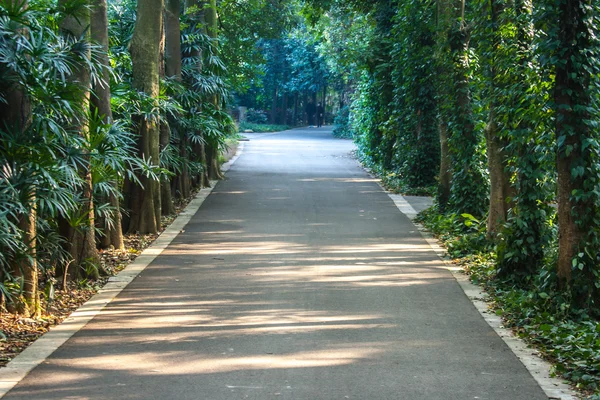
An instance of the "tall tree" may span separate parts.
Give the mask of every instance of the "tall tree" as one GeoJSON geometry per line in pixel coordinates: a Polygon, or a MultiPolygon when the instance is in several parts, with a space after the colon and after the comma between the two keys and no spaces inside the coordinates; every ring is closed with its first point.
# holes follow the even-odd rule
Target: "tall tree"
{"type": "MultiPolygon", "coordinates": [[[[211,39],[211,53],[218,58],[219,50],[219,46],[218,37],[219,33],[216,0],[208,0],[204,7],[204,19],[206,26],[206,32],[211,39]]],[[[219,139],[214,135],[207,136],[206,154],[209,179],[214,180],[223,179],[223,175],[220,168],[219,159],[220,150],[219,145],[219,139]]],[[[216,113],[220,112],[222,100],[218,92],[211,95],[211,102],[216,113]]],[[[218,114],[214,114],[217,120],[220,118],[218,114]]]]}
{"type": "MultiPolygon", "coordinates": [[[[491,95],[494,106],[493,110],[503,157],[502,171],[504,175],[502,184],[504,207],[511,206],[497,247],[499,274],[527,284],[540,268],[550,239],[547,220],[551,212],[549,205],[551,200],[547,182],[548,171],[553,167],[548,161],[548,143],[544,142],[544,121],[549,115],[538,105],[544,101],[540,97],[541,69],[534,51],[533,2],[526,0],[517,0],[506,6],[499,15],[498,44],[494,49],[493,64],[498,72],[494,79],[494,86],[491,95]],[[513,186],[506,192],[509,178],[513,186]],[[506,196],[512,198],[508,204],[506,196]]],[[[489,171],[498,177],[503,177],[496,171],[489,171]]]]}
{"type": "Polygon", "coordinates": [[[489,20],[491,27],[488,49],[484,54],[489,76],[489,118],[485,129],[487,150],[488,166],[490,178],[490,184],[489,207],[487,223],[487,233],[489,237],[495,237],[508,217],[509,205],[509,199],[515,195],[511,192],[510,174],[508,168],[508,156],[505,149],[508,143],[500,132],[496,115],[500,100],[497,94],[499,69],[497,65],[498,59],[498,50],[502,44],[501,20],[505,7],[504,0],[490,0],[489,5],[489,20]]]}
{"type": "MultiPolygon", "coordinates": [[[[179,12],[179,0],[174,3],[168,1],[165,5],[163,37],[161,40],[161,61],[162,66],[160,70],[161,79],[169,78],[177,81],[181,81],[181,58],[180,41],[179,12]]],[[[164,215],[170,215],[175,213],[175,208],[172,198],[170,178],[164,176],[160,183],[160,193],[161,213],[164,215]]],[[[170,123],[167,117],[163,116],[160,125],[160,141],[159,146],[161,154],[170,146],[172,132],[170,123]]]]}
{"type": "Polygon", "coordinates": [[[436,0],[436,41],[435,64],[438,77],[435,82],[437,86],[436,91],[440,112],[438,126],[440,149],[440,163],[438,183],[436,198],[438,206],[440,212],[445,213],[448,209],[450,200],[452,184],[452,162],[450,157],[448,120],[449,120],[447,100],[451,95],[449,88],[450,86],[450,79],[447,66],[448,54],[446,32],[451,22],[451,0],[436,0]]]}
{"type": "MultiPolygon", "coordinates": [[[[136,22],[130,46],[131,56],[133,67],[133,87],[153,101],[157,101],[159,94],[159,79],[160,45],[163,29],[163,0],[139,0],[137,6],[136,22]]],[[[160,183],[150,177],[143,175],[138,177],[142,185],[131,185],[129,196],[129,206],[131,215],[128,228],[128,232],[155,233],[159,231],[161,216],[160,193],[160,183]]],[[[139,135],[139,145],[140,156],[155,165],[159,162],[160,119],[155,113],[136,117],[136,122],[139,135]]]]}
{"type": "Polygon", "coordinates": [[[449,61],[450,97],[444,100],[446,104],[446,115],[448,123],[448,143],[453,172],[451,189],[450,204],[452,210],[459,214],[467,213],[479,216],[484,215],[487,208],[487,185],[483,173],[480,156],[477,150],[479,139],[475,123],[472,100],[472,90],[470,85],[471,67],[470,43],[472,27],[466,19],[466,0],[455,0],[452,5],[452,17],[448,26],[446,39],[449,53],[449,61]]]}
{"type": "MultiPolygon", "coordinates": [[[[75,279],[82,275],[89,275],[97,279],[98,275],[99,255],[96,247],[95,236],[95,224],[92,175],[90,158],[86,150],[82,149],[85,162],[80,168],[80,174],[82,178],[82,187],[80,207],[67,220],[68,224],[63,224],[63,234],[67,239],[67,246],[73,259],[72,268],[68,271],[71,277],[75,279]],[[85,268],[90,265],[95,267],[85,268]]],[[[71,78],[77,84],[78,90],[75,101],[76,108],[79,112],[72,121],[71,129],[83,137],[84,141],[89,142],[89,126],[88,113],[90,101],[91,81],[91,73],[88,62],[91,58],[91,47],[81,54],[80,64],[73,71],[71,78]]],[[[85,37],[85,42],[90,43],[89,28],[91,18],[89,4],[83,4],[75,10],[73,15],[66,16],[61,23],[61,29],[65,35],[69,36],[75,40],[85,37]]],[[[67,0],[62,0],[58,3],[68,8],[67,0]]]]}
{"type": "MultiPolygon", "coordinates": [[[[193,151],[203,167],[203,171],[197,178],[195,183],[201,187],[206,187],[210,186],[210,178],[208,172],[208,165],[206,133],[195,128],[197,140],[193,141],[192,145],[193,151]]],[[[207,7],[207,2],[202,0],[186,0],[186,15],[189,19],[192,25],[192,31],[195,36],[206,35],[205,7],[207,7]]],[[[201,46],[197,44],[191,47],[188,56],[191,67],[191,73],[196,76],[191,78],[190,86],[195,87],[195,79],[202,76],[204,73],[203,51],[201,46]]],[[[198,114],[203,113],[202,104],[197,103],[194,107],[194,112],[198,114]]],[[[204,93],[199,94],[204,95],[204,93]]]]}
{"type": "Polygon", "coordinates": [[[596,253],[600,242],[598,235],[600,226],[599,211],[600,198],[597,188],[599,182],[597,121],[600,117],[598,106],[594,96],[598,96],[599,85],[598,81],[600,52],[599,31],[594,18],[596,14],[592,0],[556,0],[549,5],[557,24],[551,35],[555,46],[552,60],[555,71],[554,99],[556,116],[555,132],[557,144],[559,252],[558,257],[558,276],[563,287],[573,287],[577,301],[582,305],[590,306],[599,301],[599,290],[596,284],[600,275],[597,265],[596,253]]]}
{"type": "MultiPolygon", "coordinates": [[[[92,115],[96,114],[102,120],[104,124],[112,124],[113,118],[111,103],[110,78],[110,64],[108,56],[109,44],[107,6],[106,0],[92,0],[92,12],[90,26],[91,39],[101,47],[99,54],[99,61],[102,67],[101,79],[94,83],[93,88],[93,96],[91,96],[91,105],[92,115]]],[[[111,193],[108,200],[113,210],[112,223],[102,227],[104,231],[101,241],[103,247],[108,247],[112,245],[115,249],[124,250],[122,222],[120,208],[120,199],[115,193],[111,193]]],[[[113,183],[116,192],[118,189],[118,182],[113,183]]]]}
{"type": "Polygon", "coordinates": [[[410,1],[399,5],[392,32],[394,45],[392,56],[394,60],[392,77],[394,85],[394,100],[390,105],[390,123],[397,128],[394,161],[395,169],[407,188],[429,188],[435,184],[439,167],[440,147],[438,125],[438,112],[435,83],[435,61],[433,56],[435,47],[434,23],[435,19],[435,2],[410,1]]]}
{"type": "Polygon", "coordinates": [[[181,38],[180,15],[181,4],[180,0],[167,0],[165,7],[165,73],[168,78],[173,78],[181,82],[182,74],[181,38]]]}
{"type": "MultiPolygon", "coordinates": [[[[13,253],[8,261],[12,264],[11,275],[20,281],[22,294],[19,298],[12,299],[11,311],[20,312],[27,316],[38,317],[41,311],[38,284],[37,239],[37,218],[36,189],[34,185],[27,185],[22,197],[21,206],[13,215],[15,225],[20,229],[20,240],[25,250],[24,254],[13,253]]],[[[31,123],[31,103],[25,87],[20,84],[18,75],[14,73],[8,73],[2,83],[9,82],[7,87],[0,86],[0,98],[4,98],[0,110],[0,131],[5,130],[21,133],[25,132],[31,123]]],[[[28,6],[27,1],[9,0],[4,0],[1,5],[19,15],[25,14],[28,6]]],[[[25,23],[16,29],[13,39],[19,47],[21,39],[27,37],[29,31],[25,23]]],[[[3,281],[8,278],[2,272],[3,281]]]]}

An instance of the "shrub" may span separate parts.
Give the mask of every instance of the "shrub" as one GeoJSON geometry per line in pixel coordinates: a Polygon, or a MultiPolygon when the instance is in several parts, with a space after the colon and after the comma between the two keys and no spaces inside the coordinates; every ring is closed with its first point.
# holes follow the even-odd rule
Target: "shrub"
{"type": "Polygon", "coordinates": [[[251,123],[255,123],[262,124],[267,123],[268,119],[266,111],[249,108],[246,114],[246,118],[247,122],[251,123]]]}
{"type": "Polygon", "coordinates": [[[334,124],[333,135],[340,138],[353,138],[353,133],[349,123],[350,115],[350,110],[348,106],[343,106],[338,112],[334,120],[334,124]]]}

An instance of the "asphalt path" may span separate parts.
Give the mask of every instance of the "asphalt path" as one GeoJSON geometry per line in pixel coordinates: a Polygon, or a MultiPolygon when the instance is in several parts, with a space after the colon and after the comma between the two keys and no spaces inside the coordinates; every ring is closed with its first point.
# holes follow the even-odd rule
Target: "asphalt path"
{"type": "Polygon", "coordinates": [[[95,318],[17,385],[4,399],[192,399],[196,400],[271,399],[322,400],[346,399],[379,400],[412,399],[546,399],[545,395],[509,348],[486,323],[423,238],[382,189],[351,157],[352,142],[332,138],[328,130],[323,128],[250,135],[243,153],[175,241],[136,279],[95,318]]]}

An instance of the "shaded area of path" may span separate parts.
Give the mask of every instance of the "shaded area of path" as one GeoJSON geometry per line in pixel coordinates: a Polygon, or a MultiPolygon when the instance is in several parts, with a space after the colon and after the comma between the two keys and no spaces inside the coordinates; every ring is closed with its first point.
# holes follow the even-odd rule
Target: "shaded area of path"
{"type": "Polygon", "coordinates": [[[10,392],[4,399],[256,399],[286,399],[309,400],[352,399],[372,400],[397,399],[546,399],[525,368],[484,321],[416,229],[375,182],[351,159],[351,142],[333,139],[325,128],[253,136],[224,182],[220,182],[193,219],[163,254],[94,319],[10,392]]]}

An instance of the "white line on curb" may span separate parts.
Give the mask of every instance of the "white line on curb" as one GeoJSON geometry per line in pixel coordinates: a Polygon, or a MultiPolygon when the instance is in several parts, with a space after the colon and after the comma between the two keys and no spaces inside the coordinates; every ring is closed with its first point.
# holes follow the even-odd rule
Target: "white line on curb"
{"type": "Polygon", "coordinates": [[[407,216],[419,230],[423,237],[446,266],[445,268],[451,272],[461,288],[488,324],[507,345],[522,363],[533,377],[549,399],[566,400],[575,400],[581,397],[560,379],[552,377],[550,373],[551,364],[542,359],[535,350],[531,348],[521,339],[515,336],[511,330],[504,327],[501,318],[490,311],[488,305],[484,300],[487,295],[483,293],[480,287],[470,282],[468,277],[461,268],[444,259],[445,249],[440,246],[435,238],[421,225],[413,221],[417,214],[414,209],[402,195],[390,193],[386,191],[399,210],[407,216]]]}
{"type": "MultiPolygon", "coordinates": [[[[44,361],[55,351],[88,323],[151,263],[176,237],[196,213],[211,192],[218,181],[212,181],[210,188],[202,189],[197,195],[169,226],[161,233],[159,237],[130,264],[117,275],[109,279],[105,286],[61,323],[51,329],[8,363],[6,367],[0,369],[0,398],[4,397],[10,390],[26,377],[29,372],[44,361]]],[[[240,156],[244,146],[242,142],[233,158],[222,166],[222,171],[227,171],[240,156]]]]}

